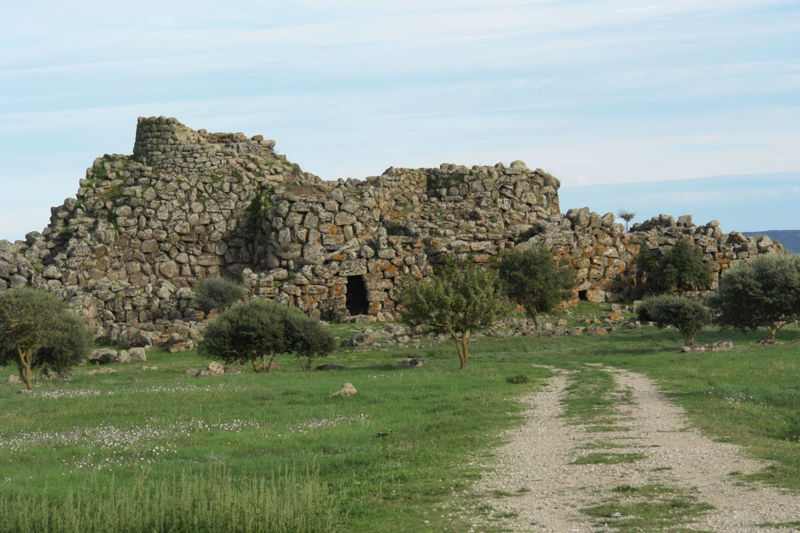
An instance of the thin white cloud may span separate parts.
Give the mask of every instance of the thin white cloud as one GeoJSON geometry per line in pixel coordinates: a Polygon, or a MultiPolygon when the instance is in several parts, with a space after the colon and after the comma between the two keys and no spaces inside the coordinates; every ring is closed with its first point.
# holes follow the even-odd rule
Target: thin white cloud
{"type": "Polygon", "coordinates": [[[7,158],[0,170],[0,182],[22,181],[37,171],[34,152],[42,150],[40,140],[88,154],[83,169],[102,151],[130,152],[136,115],[170,114],[197,128],[246,131],[273,137],[294,160],[325,177],[375,174],[391,164],[422,166],[443,162],[490,163],[522,159],[556,173],[564,181],[631,181],[735,172],[800,168],[795,140],[800,136],[800,62],[794,46],[800,19],[769,11],[779,0],[639,0],[547,1],[410,0],[405,2],[295,0],[214,2],[210,0],[144,1],[113,6],[99,0],[64,2],[34,0],[5,6],[0,25],[0,154],[7,158]]]}

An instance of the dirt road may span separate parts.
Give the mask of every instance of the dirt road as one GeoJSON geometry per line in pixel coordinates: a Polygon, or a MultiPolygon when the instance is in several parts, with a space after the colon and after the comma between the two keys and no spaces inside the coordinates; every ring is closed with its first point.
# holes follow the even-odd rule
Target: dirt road
{"type": "Polygon", "coordinates": [[[505,435],[510,441],[497,451],[497,461],[477,487],[486,506],[492,509],[485,518],[474,523],[473,531],[481,531],[490,526],[512,531],[582,532],[597,531],[658,531],[662,530],[736,532],[800,531],[800,496],[774,488],[744,481],[741,476],[762,470],[768,463],[746,458],[739,446],[714,441],[691,427],[684,410],[668,401],[647,377],[618,369],[602,368],[614,376],[618,390],[627,399],[616,406],[613,426],[600,431],[563,416],[570,375],[559,370],[543,391],[527,396],[524,400],[530,407],[524,424],[505,435]]]}

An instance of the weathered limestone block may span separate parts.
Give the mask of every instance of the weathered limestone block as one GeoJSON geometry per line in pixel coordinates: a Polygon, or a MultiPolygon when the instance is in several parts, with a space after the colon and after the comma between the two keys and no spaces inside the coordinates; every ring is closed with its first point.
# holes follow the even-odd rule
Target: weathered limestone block
{"type": "Polygon", "coordinates": [[[340,266],[337,274],[344,277],[349,276],[361,275],[366,274],[368,270],[367,265],[367,261],[364,259],[356,259],[354,260],[343,261],[340,266]]]}
{"type": "Polygon", "coordinates": [[[337,226],[344,226],[351,225],[357,222],[356,217],[346,212],[340,212],[336,214],[334,219],[337,226]]]}

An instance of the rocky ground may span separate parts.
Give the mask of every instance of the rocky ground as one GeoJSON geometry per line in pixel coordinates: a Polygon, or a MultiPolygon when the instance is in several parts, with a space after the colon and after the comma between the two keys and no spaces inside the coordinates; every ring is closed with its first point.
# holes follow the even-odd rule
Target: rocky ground
{"type": "Polygon", "coordinates": [[[485,516],[473,520],[472,532],[498,528],[508,531],[587,532],[623,529],[645,531],[663,530],[733,532],[800,531],[800,496],[775,488],[744,481],[741,476],[759,471],[769,465],[746,457],[739,446],[715,441],[691,427],[684,410],[667,400],[646,376],[608,367],[626,401],[619,402],[614,430],[599,432],[563,416],[563,402],[570,379],[569,374],[559,371],[544,390],[527,396],[524,400],[530,407],[526,423],[506,434],[509,442],[497,451],[496,462],[478,486],[482,502],[470,508],[492,509],[485,516]],[[662,510],[660,517],[637,527],[633,510],[643,511],[647,508],[662,510]],[[605,459],[581,464],[589,456],[605,459]]]}

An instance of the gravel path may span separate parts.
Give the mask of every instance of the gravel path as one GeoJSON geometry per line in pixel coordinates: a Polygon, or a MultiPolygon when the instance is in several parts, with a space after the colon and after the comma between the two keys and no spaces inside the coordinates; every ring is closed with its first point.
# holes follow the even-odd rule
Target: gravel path
{"type": "Polygon", "coordinates": [[[712,505],[713,509],[695,518],[689,518],[683,526],[695,530],[722,532],[775,532],[800,531],[800,527],[757,525],[767,523],[783,523],[800,520],[800,496],[771,487],[741,481],[736,473],[747,474],[762,470],[768,463],[744,457],[739,446],[713,441],[691,427],[683,409],[669,402],[646,376],[617,369],[605,368],[614,375],[619,390],[630,390],[632,401],[618,405],[618,431],[591,432],[582,425],[563,417],[562,403],[570,375],[559,370],[545,389],[523,399],[532,408],[526,412],[527,423],[506,433],[509,442],[497,450],[497,462],[476,488],[493,510],[487,520],[476,523],[471,531],[482,531],[489,524],[511,531],[583,532],[614,530],[614,516],[600,523],[580,511],[585,508],[600,505],[620,495],[612,489],[625,485],[636,487],[657,484],[676,490],[696,501],[712,505]],[[571,464],[578,458],[598,451],[611,454],[641,453],[644,457],[631,463],[571,464]]]}

